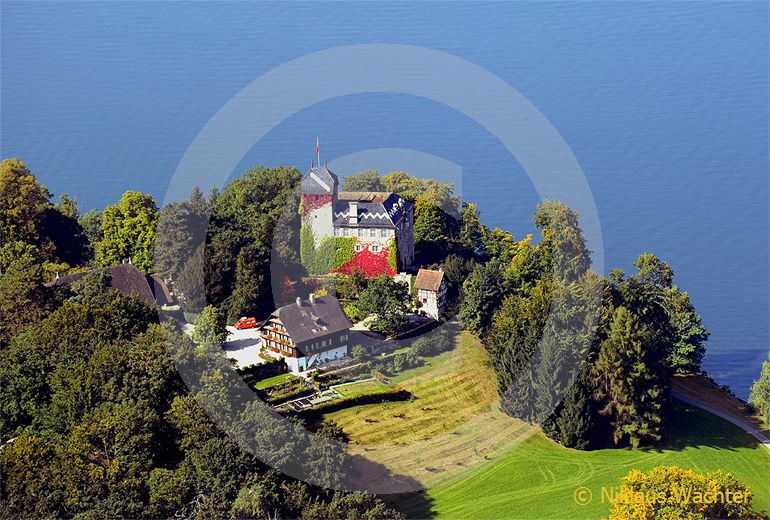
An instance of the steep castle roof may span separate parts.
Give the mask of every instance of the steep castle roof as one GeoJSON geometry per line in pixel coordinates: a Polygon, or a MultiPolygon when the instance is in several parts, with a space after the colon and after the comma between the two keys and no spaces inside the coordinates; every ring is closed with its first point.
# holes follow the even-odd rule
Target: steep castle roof
{"type": "Polygon", "coordinates": [[[326,194],[331,195],[336,192],[339,183],[336,175],[324,164],[319,166],[313,166],[305,175],[302,179],[301,186],[301,193],[306,194],[322,195],[326,194]]]}
{"type": "Polygon", "coordinates": [[[351,202],[355,204],[358,217],[356,227],[394,227],[413,206],[410,202],[391,192],[340,192],[334,210],[334,226],[350,225],[350,216],[352,211],[351,202]]]}

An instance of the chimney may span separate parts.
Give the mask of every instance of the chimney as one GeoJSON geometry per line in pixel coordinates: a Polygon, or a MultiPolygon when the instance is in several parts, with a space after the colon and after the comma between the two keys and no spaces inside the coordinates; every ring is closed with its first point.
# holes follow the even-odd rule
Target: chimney
{"type": "Polygon", "coordinates": [[[298,307],[301,307],[301,303],[302,303],[301,299],[298,295],[298,297],[296,297],[296,303],[298,307]]]}
{"type": "Polygon", "coordinates": [[[349,214],[349,220],[350,224],[358,224],[358,205],[357,207],[358,202],[356,201],[350,201],[349,206],[350,213],[349,214]]]}
{"type": "Polygon", "coordinates": [[[309,296],[309,300],[311,305],[316,303],[315,298],[315,297],[314,293],[310,293],[309,296]]]}

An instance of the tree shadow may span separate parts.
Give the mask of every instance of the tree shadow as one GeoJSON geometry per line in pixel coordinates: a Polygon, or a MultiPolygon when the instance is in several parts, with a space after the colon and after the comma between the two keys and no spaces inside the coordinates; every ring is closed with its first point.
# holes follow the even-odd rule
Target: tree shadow
{"type": "Polygon", "coordinates": [[[717,448],[723,450],[733,450],[741,448],[756,448],[760,444],[757,439],[737,426],[713,414],[679,400],[673,399],[668,421],[668,426],[662,448],[679,451],[687,448],[704,447],[717,448]]]}
{"type": "Polygon", "coordinates": [[[351,460],[354,470],[352,474],[356,475],[350,480],[350,484],[357,489],[363,489],[376,494],[390,507],[403,513],[409,518],[422,519],[433,518],[435,514],[432,507],[433,501],[418,481],[411,477],[394,473],[384,465],[370,460],[360,455],[352,455],[351,460]]]}

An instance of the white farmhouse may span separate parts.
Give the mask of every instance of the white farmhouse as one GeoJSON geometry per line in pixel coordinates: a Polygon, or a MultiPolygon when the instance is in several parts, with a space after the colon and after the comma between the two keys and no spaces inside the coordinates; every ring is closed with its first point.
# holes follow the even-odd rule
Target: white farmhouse
{"type": "Polygon", "coordinates": [[[348,353],[350,321],[336,298],[329,296],[317,297],[310,293],[309,299],[304,301],[298,298],[295,303],[281,307],[272,313],[260,328],[262,343],[268,354],[285,360],[291,372],[297,374],[313,369],[324,363],[345,358],[348,353]]]}

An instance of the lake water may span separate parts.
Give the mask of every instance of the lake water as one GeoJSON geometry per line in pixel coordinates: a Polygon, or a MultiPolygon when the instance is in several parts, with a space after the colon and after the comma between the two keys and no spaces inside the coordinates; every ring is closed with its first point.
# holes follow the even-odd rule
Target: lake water
{"type": "MultiPolygon", "coordinates": [[[[1,155],[20,157],[54,193],[75,194],[84,209],[112,204],[126,189],[140,189],[163,199],[177,165],[199,130],[229,99],[268,70],[311,52],[356,43],[399,43],[439,50],[472,62],[512,85],[542,112],[567,143],[583,169],[595,201],[603,235],[605,269],[629,266],[640,252],[653,251],[673,265],[678,285],[688,290],[712,335],[705,368],[744,398],[768,351],[768,3],[763,1],[719,2],[518,2],[487,4],[441,3],[146,3],[2,2],[1,155]]],[[[257,163],[308,166],[319,135],[323,158],[352,168],[368,158],[378,169],[406,169],[425,176],[460,175],[464,199],[479,203],[486,224],[503,226],[521,237],[532,230],[531,215],[540,196],[514,156],[490,132],[470,118],[434,101],[403,94],[350,94],[318,103],[287,117],[257,142],[232,171],[211,173],[227,177],[257,163]],[[411,149],[414,153],[358,153],[374,149],[411,149]]],[[[314,73],[291,87],[312,91],[319,79],[314,73]]],[[[329,69],[325,78],[343,76],[343,70],[329,69]]]]}

